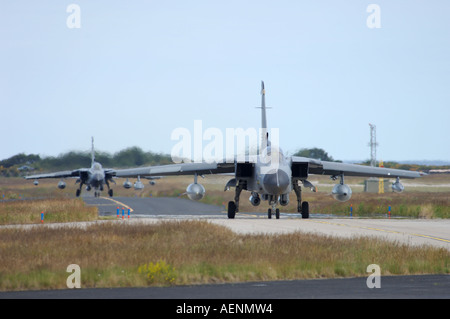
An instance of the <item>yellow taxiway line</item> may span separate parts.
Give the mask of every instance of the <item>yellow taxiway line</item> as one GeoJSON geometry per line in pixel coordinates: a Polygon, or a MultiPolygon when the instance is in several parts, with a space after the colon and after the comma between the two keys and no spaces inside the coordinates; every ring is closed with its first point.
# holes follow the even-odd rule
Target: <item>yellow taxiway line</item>
{"type": "Polygon", "coordinates": [[[123,203],[111,198],[105,197],[100,197],[100,198],[109,200],[119,205],[120,206],[124,207],[128,209],[130,209],[130,213],[133,212],[133,209],[129,206],[123,203]]]}
{"type": "Polygon", "coordinates": [[[412,236],[421,237],[435,240],[450,243],[450,240],[432,236],[414,233],[408,233],[391,230],[389,230],[378,228],[362,226],[345,224],[341,223],[335,223],[327,221],[311,220],[309,221],[313,222],[340,226],[352,227],[355,228],[371,230],[389,233],[404,234],[412,236]]]}

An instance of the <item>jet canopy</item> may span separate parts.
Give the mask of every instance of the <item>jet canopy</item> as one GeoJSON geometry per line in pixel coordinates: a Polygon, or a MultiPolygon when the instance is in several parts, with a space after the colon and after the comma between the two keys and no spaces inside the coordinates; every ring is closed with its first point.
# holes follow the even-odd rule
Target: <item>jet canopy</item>
{"type": "Polygon", "coordinates": [[[96,162],[95,162],[92,167],[94,169],[92,170],[98,171],[102,170],[102,165],[100,163],[96,162]]]}

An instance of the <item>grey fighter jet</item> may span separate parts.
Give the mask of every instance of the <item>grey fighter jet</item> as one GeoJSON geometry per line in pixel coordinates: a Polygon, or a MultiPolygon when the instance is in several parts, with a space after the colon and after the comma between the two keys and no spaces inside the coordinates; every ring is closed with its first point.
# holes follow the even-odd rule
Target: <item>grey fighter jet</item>
{"type": "Polygon", "coordinates": [[[113,191],[110,187],[109,182],[115,183],[112,178],[116,175],[116,171],[112,169],[104,169],[101,164],[95,161],[94,148],[94,139],[92,136],[91,161],[91,168],[82,168],[69,171],[62,171],[51,173],[26,176],[25,179],[35,179],[34,184],[38,185],[38,179],[61,178],[61,180],[58,184],[58,188],[63,189],[67,186],[63,178],[77,178],[76,183],[80,183],[79,187],[76,191],[76,196],[79,197],[81,193],[82,186],[86,184],[86,190],[89,191],[93,188],[95,197],[100,196],[100,192],[104,189],[105,184],[108,188],[108,193],[111,198],[113,195],[113,191]]]}
{"type": "Polygon", "coordinates": [[[297,201],[297,211],[305,218],[309,218],[309,205],[307,201],[302,201],[301,186],[315,190],[314,186],[308,179],[310,174],[329,175],[334,180],[339,179],[339,183],[332,189],[332,196],[339,201],[346,201],[350,199],[352,194],[351,188],[344,181],[344,176],[358,176],[396,178],[392,186],[393,191],[400,192],[404,189],[399,178],[418,178],[422,174],[418,172],[365,166],[324,161],[309,158],[292,156],[288,157],[275,145],[271,145],[268,134],[266,116],[265,93],[264,82],[261,82],[261,96],[261,136],[262,140],[256,156],[247,156],[244,160],[236,158],[232,161],[171,164],[169,165],[126,169],[116,173],[118,177],[181,175],[194,175],[194,182],[187,187],[186,193],[190,199],[201,200],[205,194],[205,188],[197,182],[197,175],[229,173],[233,173],[234,177],[226,184],[225,190],[235,187],[234,201],[228,202],[228,218],[235,218],[235,214],[239,211],[239,203],[241,192],[245,190],[251,193],[249,200],[254,206],[258,206],[262,200],[267,201],[269,205],[268,212],[268,218],[272,218],[273,213],[278,220],[280,214],[277,204],[284,206],[289,203],[289,194],[294,191],[297,201]]]}

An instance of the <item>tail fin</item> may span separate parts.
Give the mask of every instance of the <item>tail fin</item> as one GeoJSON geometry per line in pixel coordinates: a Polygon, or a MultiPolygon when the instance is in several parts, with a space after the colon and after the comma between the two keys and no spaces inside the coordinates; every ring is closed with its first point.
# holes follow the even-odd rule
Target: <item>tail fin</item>
{"type": "Polygon", "coordinates": [[[94,142],[94,138],[92,135],[91,140],[91,167],[94,164],[95,160],[94,142]]]}
{"type": "Polygon", "coordinates": [[[259,148],[260,152],[267,147],[270,143],[268,139],[268,131],[267,126],[266,111],[265,96],[265,92],[264,81],[261,81],[261,110],[261,143],[259,148]]]}
{"type": "Polygon", "coordinates": [[[261,111],[262,109],[261,118],[261,128],[263,129],[267,129],[266,111],[265,98],[265,92],[264,81],[261,81],[261,97],[262,95],[261,104],[261,111]]]}

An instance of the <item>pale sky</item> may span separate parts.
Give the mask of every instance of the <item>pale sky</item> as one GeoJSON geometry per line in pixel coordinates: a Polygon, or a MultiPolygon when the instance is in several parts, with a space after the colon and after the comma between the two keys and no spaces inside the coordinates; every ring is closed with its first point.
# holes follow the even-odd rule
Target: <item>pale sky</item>
{"type": "Polygon", "coordinates": [[[369,158],[370,122],[377,126],[378,160],[450,160],[450,0],[345,1],[340,0],[304,1],[212,1],[105,1],[101,0],[5,1],[0,2],[0,89],[1,139],[0,160],[21,153],[54,156],[71,150],[86,151],[90,149],[91,135],[95,137],[96,150],[113,153],[135,145],[146,151],[170,153],[177,141],[171,140],[171,133],[179,127],[193,130],[195,120],[202,120],[202,128],[259,128],[260,122],[260,81],[265,80],[269,128],[279,128],[281,148],[291,154],[301,148],[319,147],[338,160],[364,160],[369,158]],[[79,19],[67,8],[75,3],[80,10],[79,19]],[[380,10],[377,17],[368,7],[375,3],[380,10]],[[80,28],[69,28],[68,23],[80,22],[80,28]],[[379,22],[379,28],[369,28],[368,24],[379,22]]]}

